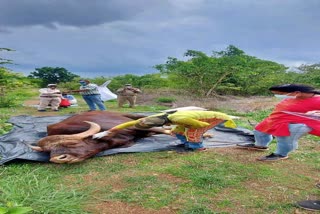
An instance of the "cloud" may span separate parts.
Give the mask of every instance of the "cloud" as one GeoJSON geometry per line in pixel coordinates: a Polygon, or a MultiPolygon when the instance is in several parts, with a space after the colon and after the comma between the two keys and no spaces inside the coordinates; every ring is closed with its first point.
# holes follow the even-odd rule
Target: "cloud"
{"type": "Polygon", "coordinates": [[[0,3],[0,8],[2,8],[0,15],[0,26],[9,27],[40,25],[55,29],[55,24],[70,26],[83,27],[103,24],[103,23],[129,19],[144,10],[144,7],[152,7],[152,1],[144,0],[136,0],[132,1],[122,0],[49,0],[29,0],[25,1],[17,0],[2,0],[0,3]]]}
{"type": "Polygon", "coordinates": [[[320,14],[318,10],[320,6],[320,0],[270,0],[266,1],[246,0],[110,0],[1,0],[0,5],[3,9],[0,14],[0,47],[6,47],[18,50],[14,53],[10,53],[7,58],[12,59],[19,65],[13,68],[26,72],[42,66],[63,67],[79,74],[86,74],[92,71],[96,75],[112,75],[128,73],[142,74],[156,71],[151,67],[166,62],[167,57],[171,56],[183,59],[183,54],[189,49],[201,51],[211,55],[211,51],[221,51],[231,44],[243,50],[248,54],[260,58],[282,63],[296,64],[300,62],[319,62],[320,48],[319,38],[320,34],[320,14]]]}

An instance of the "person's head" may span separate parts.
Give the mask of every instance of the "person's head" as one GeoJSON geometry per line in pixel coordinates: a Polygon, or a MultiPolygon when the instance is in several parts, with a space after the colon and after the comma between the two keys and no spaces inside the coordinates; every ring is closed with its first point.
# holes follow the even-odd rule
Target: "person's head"
{"type": "Polygon", "coordinates": [[[315,88],[311,86],[300,84],[285,84],[281,85],[276,85],[269,88],[270,91],[276,96],[280,98],[300,98],[310,97],[314,95],[314,94],[318,94],[319,92],[315,90],[315,88]]]}
{"type": "Polygon", "coordinates": [[[161,126],[165,125],[168,121],[165,117],[161,116],[156,116],[158,117],[148,117],[140,119],[138,123],[134,126],[137,128],[142,129],[146,129],[154,127],[161,126]]]}
{"type": "Polygon", "coordinates": [[[51,89],[53,89],[57,88],[57,85],[55,84],[48,84],[47,87],[51,89]]]}
{"type": "Polygon", "coordinates": [[[88,80],[80,80],[79,83],[80,85],[84,86],[90,83],[90,81],[88,80]]]}
{"type": "Polygon", "coordinates": [[[132,88],[132,85],[130,84],[125,84],[125,88],[132,88]]]}

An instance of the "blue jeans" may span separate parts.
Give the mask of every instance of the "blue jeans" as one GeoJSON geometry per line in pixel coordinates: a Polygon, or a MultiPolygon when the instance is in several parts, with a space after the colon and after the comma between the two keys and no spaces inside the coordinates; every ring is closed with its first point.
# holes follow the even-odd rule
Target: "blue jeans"
{"type": "MultiPolygon", "coordinates": [[[[279,155],[286,156],[288,155],[288,153],[298,148],[298,139],[305,135],[312,130],[312,129],[304,124],[289,124],[289,126],[290,136],[280,137],[275,137],[275,138],[277,142],[277,147],[275,152],[274,153],[279,155]]],[[[269,134],[254,130],[255,144],[255,145],[259,146],[263,146],[267,147],[271,142],[273,138],[273,136],[269,134]]]]}
{"type": "Polygon", "coordinates": [[[96,104],[100,110],[106,110],[106,108],[103,103],[101,99],[101,96],[99,95],[84,95],[82,96],[85,101],[89,107],[90,110],[96,110],[96,104]]]}
{"type": "Polygon", "coordinates": [[[176,136],[184,145],[186,149],[192,149],[196,150],[197,149],[202,148],[204,147],[202,142],[188,142],[185,136],[180,134],[176,134],[176,136]]]}

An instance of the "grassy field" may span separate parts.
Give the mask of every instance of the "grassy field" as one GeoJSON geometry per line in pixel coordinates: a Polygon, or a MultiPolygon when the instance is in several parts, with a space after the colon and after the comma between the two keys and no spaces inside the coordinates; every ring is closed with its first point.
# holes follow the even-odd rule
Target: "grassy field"
{"type": "MultiPolygon", "coordinates": [[[[90,159],[77,164],[63,165],[48,163],[22,162],[11,163],[0,167],[0,211],[11,208],[28,207],[33,210],[29,213],[73,213],[77,214],[88,213],[100,213],[120,214],[129,213],[150,214],[154,213],[161,214],[179,213],[184,214],[237,213],[310,213],[296,207],[295,203],[300,200],[320,198],[320,190],[314,187],[319,182],[320,166],[320,151],[319,138],[308,135],[301,139],[299,149],[290,155],[288,160],[270,163],[258,162],[254,159],[269,153],[262,152],[243,151],[232,147],[211,149],[206,152],[194,153],[157,152],[147,153],[121,154],[90,159]]],[[[40,113],[33,107],[29,105],[31,100],[37,100],[36,91],[31,91],[28,95],[12,94],[16,104],[12,107],[0,108],[0,127],[4,133],[11,128],[5,121],[12,116],[25,114],[38,116],[47,115],[78,113],[88,110],[86,106],[78,96],[79,107],[62,109],[61,111],[40,113]]],[[[261,109],[246,112],[229,109],[230,105],[223,105],[218,110],[241,116],[237,123],[244,126],[248,125],[247,120],[258,121],[270,112],[269,110],[261,109]]],[[[154,112],[167,108],[160,105],[147,105],[139,104],[136,109],[123,108],[118,110],[115,101],[105,103],[109,110],[118,111],[154,112]]],[[[276,147],[272,143],[271,150],[276,147]]]]}

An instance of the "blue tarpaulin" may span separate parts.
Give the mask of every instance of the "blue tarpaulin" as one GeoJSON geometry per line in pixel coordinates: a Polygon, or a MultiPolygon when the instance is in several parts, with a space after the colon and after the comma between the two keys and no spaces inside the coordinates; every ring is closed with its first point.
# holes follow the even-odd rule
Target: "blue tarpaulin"
{"type": "MultiPolygon", "coordinates": [[[[14,160],[26,160],[44,162],[49,162],[49,154],[45,152],[38,152],[33,150],[25,144],[36,145],[37,141],[47,135],[46,129],[48,125],[59,122],[71,116],[72,115],[56,116],[46,116],[38,117],[23,115],[10,118],[8,122],[13,124],[13,129],[7,134],[0,136],[0,165],[14,160]]],[[[134,144],[129,147],[121,148],[114,148],[99,153],[95,156],[103,156],[121,153],[146,152],[152,152],[169,150],[180,151],[184,149],[183,147],[179,147],[180,141],[174,137],[162,134],[161,134],[137,140],[134,144]]],[[[230,128],[226,128],[222,124],[207,132],[214,134],[212,138],[207,138],[203,141],[206,148],[223,147],[234,146],[239,143],[254,142],[254,138],[252,133],[249,129],[239,128],[234,129],[230,128]]]]}

